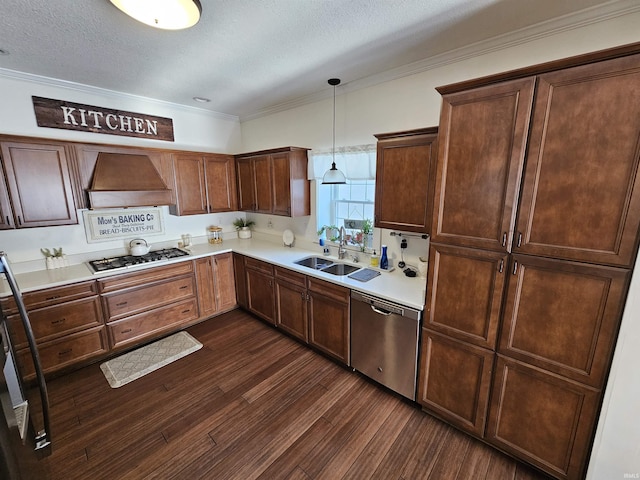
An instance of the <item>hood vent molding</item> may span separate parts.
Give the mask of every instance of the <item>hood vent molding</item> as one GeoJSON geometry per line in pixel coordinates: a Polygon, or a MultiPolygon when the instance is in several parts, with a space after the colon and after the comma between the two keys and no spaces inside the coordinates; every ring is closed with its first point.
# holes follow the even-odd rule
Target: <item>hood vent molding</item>
{"type": "Polygon", "coordinates": [[[112,153],[99,153],[97,158],[91,187],[88,191],[91,209],[170,205],[173,192],[168,188],[148,156],[143,155],[112,153]]]}

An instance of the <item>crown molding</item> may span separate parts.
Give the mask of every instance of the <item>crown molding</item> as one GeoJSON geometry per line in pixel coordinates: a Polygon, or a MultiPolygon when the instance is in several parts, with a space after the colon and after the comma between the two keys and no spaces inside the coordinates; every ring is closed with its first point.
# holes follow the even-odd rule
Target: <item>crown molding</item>
{"type": "Polygon", "coordinates": [[[152,98],[101,88],[64,80],[48,77],[2,68],[0,68],[0,77],[52,87],[60,88],[92,95],[99,95],[112,98],[123,99],[130,101],[144,102],[170,108],[174,110],[203,114],[219,119],[228,121],[239,122],[239,117],[234,115],[227,114],[187,105],[174,103],[152,98]]]}
{"type": "MultiPolygon", "coordinates": [[[[568,31],[609,20],[617,17],[640,12],[640,5],[637,0],[615,0],[605,4],[589,8],[573,13],[562,16],[466,46],[452,50],[377,74],[343,83],[340,87],[339,95],[431,70],[479,56],[502,50],[568,31]]],[[[306,105],[332,97],[333,91],[328,89],[324,91],[283,102],[241,117],[239,121],[244,122],[306,105]]]]}

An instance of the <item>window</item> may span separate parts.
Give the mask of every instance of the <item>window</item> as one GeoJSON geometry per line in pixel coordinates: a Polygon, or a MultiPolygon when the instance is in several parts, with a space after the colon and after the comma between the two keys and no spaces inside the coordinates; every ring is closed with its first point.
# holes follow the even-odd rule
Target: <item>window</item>
{"type": "MultiPolygon", "coordinates": [[[[321,180],[326,170],[330,168],[333,157],[332,152],[310,152],[310,178],[316,180],[316,214],[318,230],[325,226],[345,227],[347,243],[355,247],[368,248],[372,247],[372,238],[362,234],[364,229],[372,232],[374,212],[375,182],[375,165],[376,145],[371,145],[336,149],[336,166],[344,172],[348,183],[341,185],[322,185],[321,180]]],[[[326,238],[330,240],[338,233],[330,233],[326,238]]]]}

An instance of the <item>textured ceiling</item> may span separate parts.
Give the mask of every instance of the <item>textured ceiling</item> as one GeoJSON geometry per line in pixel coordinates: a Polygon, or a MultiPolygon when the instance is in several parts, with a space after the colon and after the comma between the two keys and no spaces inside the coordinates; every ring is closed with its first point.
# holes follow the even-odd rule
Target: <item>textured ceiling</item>
{"type": "Polygon", "coordinates": [[[250,118],[297,102],[332,95],[327,78],[340,77],[344,84],[354,84],[402,67],[500,36],[526,36],[528,27],[535,25],[541,30],[553,19],[569,25],[633,7],[634,1],[568,0],[202,0],[203,14],[199,23],[191,29],[179,31],[162,31],[141,24],[123,14],[107,0],[1,0],[0,5],[0,49],[10,53],[0,56],[0,72],[10,70],[206,109],[243,118],[250,118]],[[194,103],[194,95],[211,99],[209,104],[194,103]]]}

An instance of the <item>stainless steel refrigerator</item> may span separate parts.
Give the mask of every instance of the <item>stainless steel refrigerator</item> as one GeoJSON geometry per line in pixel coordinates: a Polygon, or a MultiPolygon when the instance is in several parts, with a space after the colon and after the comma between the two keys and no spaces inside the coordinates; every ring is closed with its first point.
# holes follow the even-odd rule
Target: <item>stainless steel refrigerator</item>
{"type": "Polygon", "coordinates": [[[51,454],[49,403],[47,389],[33,332],[21,293],[4,252],[0,252],[0,272],[6,280],[12,292],[17,306],[19,321],[12,324],[12,328],[23,328],[26,334],[31,355],[28,361],[32,361],[35,373],[35,379],[26,380],[20,371],[7,324],[8,320],[4,312],[0,312],[0,337],[2,353],[0,357],[2,369],[0,373],[0,400],[2,411],[0,415],[0,479],[16,480],[48,479],[49,475],[46,461],[41,460],[51,454]]]}

